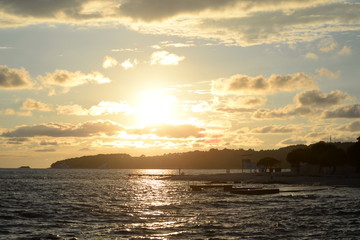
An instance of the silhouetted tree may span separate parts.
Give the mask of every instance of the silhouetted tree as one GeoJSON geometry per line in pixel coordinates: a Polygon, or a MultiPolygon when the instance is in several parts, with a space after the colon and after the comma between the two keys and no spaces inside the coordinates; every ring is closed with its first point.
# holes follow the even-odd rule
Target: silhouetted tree
{"type": "Polygon", "coordinates": [[[263,166],[265,168],[265,172],[268,169],[275,167],[276,165],[280,165],[281,161],[275,158],[270,157],[266,157],[261,159],[255,164],[259,167],[259,166],[263,166]]]}
{"type": "Polygon", "coordinates": [[[333,167],[333,174],[336,170],[337,165],[338,166],[346,163],[346,154],[344,150],[337,148],[334,144],[330,143],[326,143],[322,141],[315,144],[310,147],[307,162],[315,165],[319,165],[319,173],[321,172],[323,167],[333,167]]]}
{"type": "Polygon", "coordinates": [[[347,149],[347,153],[349,158],[350,164],[356,167],[357,168],[357,172],[360,172],[360,137],[357,138],[358,141],[347,149]]]}
{"type": "Polygon", "coordinates": [[[308,153],[309,152],[307,148],[297,148],[288,153],[287,158],[286,156],[286,161],[290,163],[291,167],[296,169],[296,170],[299,174],[300,168],[300,164],[301,162],[305,162],[307,161],[308,153]]]}

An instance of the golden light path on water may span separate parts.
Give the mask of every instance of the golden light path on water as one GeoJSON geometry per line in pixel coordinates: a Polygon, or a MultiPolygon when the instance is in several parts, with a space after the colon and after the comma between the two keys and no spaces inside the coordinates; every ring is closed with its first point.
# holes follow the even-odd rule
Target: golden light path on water
{"type": "Polygon", "coordinates": [[[160,179],[164,176],[177,173],[177,170],[159,169],[143,169],[136,172],[142,177],[134,179],[137,183],[132,185],[138,187],[132,200],[138,204],[133,207],[140,221],[136,223],[133,223],[128,226],[128,230],[135,229],[144,229],[153,230],[153,239],[169,239],[169,236],[181,234],[183,231],[169,231],[169,229],[174,229],[184,227],[189,221],[189,216],[186,216],[174,218],[174,215],[181,215],[182,210],[175,207],[181,205],[183,196],[179,196],[178,192],[173,191],[175,182],[160,179]]]}

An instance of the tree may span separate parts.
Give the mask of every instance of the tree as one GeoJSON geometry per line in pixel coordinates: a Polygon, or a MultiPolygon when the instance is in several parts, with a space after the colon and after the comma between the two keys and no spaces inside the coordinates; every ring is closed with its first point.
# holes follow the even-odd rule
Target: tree
{"type": "Polygon", "coordinates": [[[287,158],[286,156],[286,161],[290,163],[291,167],[296,169],[297,173],[301,172],[300,171],[300,163],[302,162],[306,162],[306,160],[308,156],[308,149],[306,148],[297,148],[288,153],[287,158]]]}
{"type": "Polygon", "coordinates": [[[347,149],[347,153],[349,158],[350,164],[356,167],[358,173],[360,170],[360,137],[357,138],[358,141],[347,149]]]}
{"type": "Polygon", "coordinates": [[[269,169],[270,169],[278,165],[280,165],[281,161],[275,158],[270,157],[266,157],[261,159],[255,164],[259,167],[259,166],[263,166],[265,169],[266,172],[268,168],[269,169]]]}
{"type": "Polygon", "coordinates": [[[331,143],[319,142],[310,147],[307,162],[311,164],[318,165],[319,167],[319,173],[321,172],[323,167],[333,167],[333,173],[335,173],[337,165],[338,166],[346,163],[346,158],[347,160],[346,154],[344,150],[338,148],[333,144],[331,143]]]}

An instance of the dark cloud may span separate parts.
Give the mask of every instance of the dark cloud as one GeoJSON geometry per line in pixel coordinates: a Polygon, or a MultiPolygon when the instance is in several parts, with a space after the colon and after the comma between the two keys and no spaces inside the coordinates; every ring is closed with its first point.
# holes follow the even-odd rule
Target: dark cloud
{"type": "Polygon", "coordinates": [[[307,88],[315,85],[315,83],[310,76],[303,73],[297,73],[289,75],[279,75],[273,74],[267,79],[262,76],[252,77],[245,75],[234,75],[229,78],[219,79],[212,82],[212,91],[216,93],[228,94],[235,93],[241,94],[245,92],[254,94],[257,93],[262,93],[280,91],[293,91],[298,89],[307,88]]]}
{"type": "Polygon", "coordinates": [[[325,111],[322,116],[324,118],[360,118],[360,104],[355,104],[351,105],[348,105],[336,108],[337,109],[325,111]]]}
{"type": "Polygon", "coordinates": [[[54,146],[58,145],[57,141],[48,141],[42,140],[40,143],[40,145],[45,146],[49,145],[54,146]]]}
{"type": "Polygon", "coordinates": [[[277,134],[290,133],[294,132],[298,130],[296,127],[292,126],[263,126],[265,127],[256,128],[252,130],[253,133],[264,134],[268,133],[271,134],[277,134]]]}
{"type": "Polygon", "coordinates": [[[92,2],[94,0],[44,0],[0,0],[0,8],[4,11],[9,14],[25,17],[48,18],[57,18],[58,14],[62,13],[67,16],[77,18],[83,18],[87,15],[81,14],[82,5],[88,2],[92,2]]]}
{"type": "Polygon", "coordinates": [[[101,73],[97,72],[94,72],[90,74],[85,74],[79,71],[74,72],[70,72],[66,70],[61,70],[57,69],[54,73],[48,73],[44,76],[38,76],[39,80],[43,82],[44,84],[65,87],[73,87],[93,82],[100,84],[105,83],[109,83],[110,81],[108,78],[104,77],[101,73]]]}
{"type": "Polygon", "coordinates": [[[336,90],[338,91],[333,91],[328,94],[325,94],[319,90],[309,90],[301,93],[297,94],[295,98],[298,103],[303,106],[315,106],[324,107],[336,105],[341,103],[345,100],[349,98],[349,97],[346,93],[336,90]]]}
{"type": "Polygon", "coordinates": [[[22,144],[29,141],[29,139],[27,138],[20,137],[16,137],[14,138],[10,138],[7,140],[7,144],[16,144],[14,145],[22,144]]]}
{"type": "Polygon", "coordinates": [[[32,85],[30,77],[27,71],[23,68],[19,69],[10,68],[6,66],[0,66],[0,90],[1,88],[8,89],[13,89],[30,88],[32,85]]]}
{"type": "Polygon", "coordinates": [[[288,138],[290,139],[286,139],[280,142],[279,145],[285,145],[285,146],[289,145],[293,145],[306,144],[307,142],[306,140],[302,139],[294,139],[288,138]]]}
{"type": "Polygon", "coordinates": [[[109,135],[113,135],[120,131],[125,129],[122,126],[111,121],[96,121],[92,122],[87,122],[77,125],[57,123],[41,124],[43,125],[25,126],[19,127],[12,131],[6,132],[0,135],[0,136],[5,137],[11,138],[16,137],[33,137],[37,136],[60,137],[88,137],[103,134],[109,135]]]}
{"type": "Polygon", "coordinates": [[[119,11],[122,15],[130,17],[134,19],[139,19],[144,21],[148,21],[161,20],[175,16],[182,13],[198,13],[203,10],[216,9],[218,10],[222,8],[230,6],[239,1],[237,0],[224,0],[220,1],[216,0],[180,0],[182,1],[174,0],[128,0],[123,3],[120,7],[119,11]]]}
{"type": "Polygon", "coordinates": [[[57,150],[53,149],[38,149],[33,151],[37,152],[54,152],[57,150]]]}
{"type": "Polygon", "coordinates": [[[352,122],[348,124],[342,126],[337,129],[337,130],[344,131],[355,132],[359,132],[360,130],[360,121],[355,121],[353,122],[352,122]]]}

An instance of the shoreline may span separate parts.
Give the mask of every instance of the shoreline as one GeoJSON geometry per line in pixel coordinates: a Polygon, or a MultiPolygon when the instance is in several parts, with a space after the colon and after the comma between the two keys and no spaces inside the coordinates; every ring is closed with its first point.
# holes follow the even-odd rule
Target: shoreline
{"type": "Polygon", "coordinates": [[[269,173],[229,173],[225,174],[212,174],[190,175],[174,175],[163,179],[179,181],[198,181],[221,182],[230,182],[246,184],[283,184],[296,185],[319,186],[328,186],[345,187],[349,187],[360,188],[360,175],[350,175],[352,176],[336,175],[332,176],[326,175],[299,175],[283,173],[277,173],[273,174],[269,173]]]}

